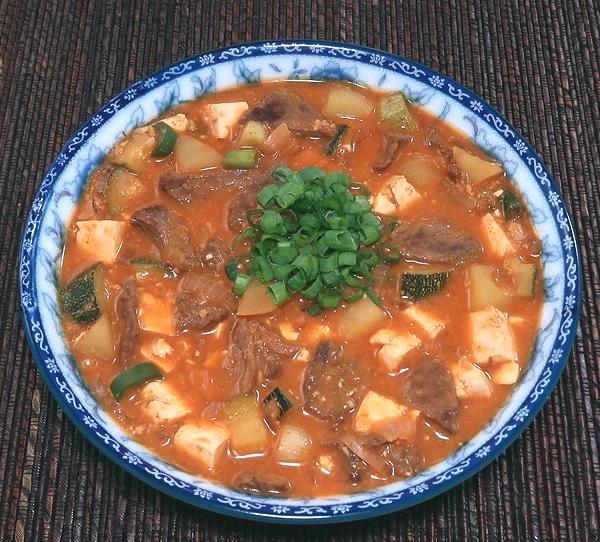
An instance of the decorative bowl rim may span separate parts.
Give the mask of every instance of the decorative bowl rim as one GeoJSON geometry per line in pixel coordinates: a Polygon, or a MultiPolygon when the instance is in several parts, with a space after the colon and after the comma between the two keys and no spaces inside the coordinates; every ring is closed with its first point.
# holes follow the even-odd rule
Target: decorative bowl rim
{"type": "MultiPolygon", "coordinates": [[[[87,439],[118,465],[140,480],[169,495],[204,509],[240,518],[282,523],[332,523],[363,519],[407,508],[447,491],[475,474],[498,456],[521,434],[541,408],[555,386],[566,363],[574,342],[581,303],[581,265],[575,232],[566,206],[551,177],[533,150],[504,117],[477,95],[453,80],[417,62],[375,49],[346,43],[304,39],[298,40],[272,40],[238,44],[195,55],[157,71],[137,81],[107,102],[79,128],[63,147],[46,172],[33,201],[23,233],[19,260],[21,306],[27,338],[40,372],[56,401],[87,439]],[[77,151],[112,115],[118,114],[118,106],[131,92],[134,101],[156,86],[160,86],[207,65],[215,66],[242,58],[268,57],[274,53],[278,55],[332,57],[380,67],[387,71],[396,71],[432,87],[454,102],[471,99],[471,109],[476,116],[493,129],[510,145],[516,148],[523,162],[533,175],[553,211],[557,230],[564,245],[560,247],[564,262],[564,272],[572,292],[568,299],[565,292],[560,316],[561,342],[557,348],[558,338],[553,342],[553,359],[546,359],[544,372],[537,381],[531,396],[521,403],[512,424],[503,426],[486,444],[487,453],[468,455],[468,460],[438,475],[432,483],[410,488],[401,495],[385,493],[374,498],[365,491],[363,500],[354,500],[352,504],[310,505],[311,499],[307,499],[307,505],[294,510],[288,505],[288,499],[271,500],[251,495],[237,494],[235,499],[201,490],[197,492],[185,491],[168,474],[159,475],[126,460],[117,441],[108,434],[101,435],[79,410],[85,410],[77,401],[66,382],[61,382],[43,361],[54,357],[45,336],[36,295],[36,258],[41,231],[39,227],[48,207],[53,186],[77,151]],[[93,120],[98,118],[102,119],[98,125],[93,120]]],[[[346,494],[347,499],[358,495],[346,494]]],[[[509,398],[501,411],[511,402],[509,398]]]]}

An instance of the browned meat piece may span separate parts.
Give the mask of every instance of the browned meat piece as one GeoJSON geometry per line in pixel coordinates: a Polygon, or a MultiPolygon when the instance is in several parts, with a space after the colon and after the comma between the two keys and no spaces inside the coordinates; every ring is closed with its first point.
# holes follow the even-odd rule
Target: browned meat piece
{"type": "Polygon", "coordinates": [[[380,152],[372,166],[373,170],[380,172],[388,168],[397,156],[401,146],[412,141],[412,137],[408,135],[402,134],[395,132],[388,132],[383,135],[383,143],[380,152]]]}
{"type": "Polygon", "coordinates": [[[243,492],[274,496],[287,494],[290,488],[290,484],[288,480],[278,475],[256,471],[247,471],[239,474],[233,480],[232,485],[243,492]]]}
{"type": "Polygon", "coordinates": [[[204,248],[200,251],[199,258],[201,266],[218,274],[224,272],[224,268],[226,264],[233,256],[231,251],[222,239],[216,237],[208,240],[204,248]]]}
{"type": "Polygon", "coordinates": [[[320,135],[333,136],[336,132],[336,125],[325,118],[310,104],[294,93],[284,90],[276,90],[266,95],[252,108],[244,116],[242,121],[256,120],[264,123],[271,128],[283,123],[292,131],[311,136],[320,135]]]}
{"type": "Polygon", "coordinates": [[[180,217],[162,205],[153,205],[136,211],[131,217],[130,223],[139,228],[154,241],[161,250],[162,257],[168,263],[184,270],[190,270],[197,262],[197,257],[194,249],[190,242],[190,238],[188,230],[180,217]]]}
{"type": "Polygon", "coordinates": [[[425,461],[422,452],[417,446],[398,440],[387,444],[384,454],[386,461],[392,468],[392,476],[399,478],[406,478],[414,475],[423,469],[425,461]]]}
{"type": "Polygon", "coordinates": [[[119,323],[120,334],[117,347],[117,352],[120,362],[126,365],[132,360],[135,350],[137,340],[139,333],[139,328],[137,312],[138,308],[138,299],[135,284],[132,279],[127,279],[123,284],[116,300],[116,312],[119,323]]]}
{"type": "Polygon", "coordinates": [[[452,376],[444,364],[437,360],[426,359],[410,370],[404,391],[407,400],[413,407],[422,411],[423,415],[438,423],[442,428],[454,434],[458,431],[458,419],[459,405],[452,376]]]}
{"type": "Polygon", "coordinates": [[[249,225],[247,219],[247,212],[252,209],[257,208],[258,204],[256,197],[262,188],[267,185],[272,183],[273,179],[269,177],[263,177],[236,195],[230,202],[228,212],[228,227],[233,230],[240,232],[246,229],[249,225]]]}
{"type": "Polygon", "coordinates": [[[90,196],[92,207],[96,213],[104,213],[107,211],[106,190],[109,180],[116,168],[115,166],[110,165],[106,165],[94,171],[90,179],[90,196]]]}
{"type": "Polygon", "coordinates": [[[193,271],[187,273],[181,280],[178,286],[174,312],[174,321],[178,332],[193,329],[200,331],[208,329],[229,316],[237,309],[237,299],[229,288],[208,274],[193,271]]]}
{"type": "Polygon", "coordinates": [[[444,160],[448,171],[448,177],[452,180],[457,180],[461,178],[462,174],[455,162],[454,154],[451,148],[442,141],[438,131],[434,128],[430,127],[427,132],[425,140],[426,145],[437,150],[444,160]]]}
{"type": "Polygon", "coordinates": [[[233,378],[235,384],[232,391],[232,395],[245,394],[256,388],[262,382],[280,375],[283,361],[294,357],[300,349],[298,346],[291,345],[285,342],[275,333],[269,330],[254,320],[238,318],[233,326],[230,339],[230,350],[223,363],[225,368],[233,378]]]}
{"type": "Polygon", "coordinates": [[[303,386],[304,404],[305,408],[318,417],[324,419],[330,419],[336,422],[342,421],[345,417],[356,409],[364,394],[364,386],[361,381],[362,374],[358,365],[351,359],[344,356],[342,347],[334,342],[329,341],[320,343],[314,356],[306,370],[303,386]]]}
{"type": "Polygon", "coordinates": [[[413,222],[399,223],[390,236],[390,241],[396,245],[402,256],[406,260],[422,263],[455,263],[472,259],[479,255],[481,251],[481,247],[470,234],[456,232],[447,222],[436,219],[423,219],[413,222]]]}

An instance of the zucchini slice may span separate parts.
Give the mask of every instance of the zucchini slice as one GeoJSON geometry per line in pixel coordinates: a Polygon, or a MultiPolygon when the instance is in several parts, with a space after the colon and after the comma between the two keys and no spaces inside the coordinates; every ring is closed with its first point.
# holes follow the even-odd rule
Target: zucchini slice
{"type": "Polygon", "coordinates": [[[506,266],[509,273],[515,286],[516,292],[518,295],[532,298],[534,296],[537,271],[536,267],[534,263],[523,263],[517,257],[507,260],[506,266]]]}
{"type": "Polygon", "coordinates": [[[127,369],[115,377],[110,385],[110,389],[115,399],[119,400],[130,387],[140,384],[149,380],[155,380],[163,377],[162,373],[156,365],[150,362],[142,362],[127,369]]]}
{"type": "Polygon", "coordinates": [[[104,277],[104,268],[102,264],[96,264],[85,270],[76,277],[66,286],[61,290],[61,299],[63,310],[68,314],[77,322],[81,324],[88,324],[95,321],[101,316],[103,307],[106,301],[106,297],[104,277]]]}
{"type": "Polygon", "coordinates": [[[263,404],[267,404],[271,401],[275,402],[279,410],[279,417],[281,417],[289,410],[293,407],[293,403],[286,395],[280,387],[276,387],[267,395],[263,401],[263,404]]]}
{"type": "Polygon", "coordinates": [[[407,100],[403,93],[400,92],[386,97],[381,100],[379,111],[380,123],[388,125],[404,133],[413,133],[416,129],[416,124],[409,111],[407,100]]]}
{"type": "Polygon", "coordinates": [[[176,271],[170,266],[168,264],[147,258],[133,258],[130,262],[137,276],[139,274],[142,278],[151,274],[160,274],[164,278],[175,278],[177,275],[176,271]]]}
{"type": "Polygon", "coordinates": [[[401,294],[402,297],[411,301],[417,301],[438,292],[447,282],[451,273],[447,271],[443,272],[418,273],[406,272],[402,273],[401,294]]]}
{"type": "Polygon", "coordinates": [[[106,192],[106,200],[108,209],[111,216],[117,216],[130,208],[131,204],[131,200],[143,192],[145,188],[144,183],[134,174],[124,168],[117,168],[113,173],[108,181],[106,192]]]}
{"type": "Polygon", "coordinates": [[[166,123],[162,121],[160,121],[153,126],[156,134],[156,143],[152,151],[151,155],[155,157],[167,157],[174,151],[177,140],[177,135],[174,129],[166,123]]]}

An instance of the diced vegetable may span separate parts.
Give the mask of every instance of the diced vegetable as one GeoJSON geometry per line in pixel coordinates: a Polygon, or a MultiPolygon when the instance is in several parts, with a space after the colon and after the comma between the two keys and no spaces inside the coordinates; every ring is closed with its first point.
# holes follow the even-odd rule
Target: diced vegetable
{"type": "Polygon", "coordinates": [[[453,152],[456,164],[460,170],[464,172],[472,183],[476,184],[495,176],[503,173],[502,166],[495,162],[484,160],[472,154],[465,150],[458,147],[453,147],[453,152]]]}
{"type": "Polygon", "coordinates": [[[507,259],[506,266],[514,284],[518,295],[529,297],[533,297],[535,292],[535,283],[537,272],[536,267],[534,263],[522,263],[517,256],[507,259]]]}
{"type": "Polygon", "coordinates": [[[344,124],[340,124],[337,128],[336,134],[328,144],[325,151],[325,155],[332,155],[340,145],[343,138],[349,129],[348,125],[344,124]]]}
{"type": "Polygon", "coordinates": [[[130,261],[132,267],[135,271],[136,277],[141,278],[151,275],[159,275],[165,278],[175,278],[177,275],[176,271],[166,263],[146,258],[135,258],[130,261]]]}
{"type": "Polygon", "coordinates": [[[112,326],[109,317],[105,314],[93,323],[91,327],[84,332],[75,342],[74,349],[78,354],[86,358],[94,359],[97,358],[103,361],[113,361],[114,353],[112,326]]]}
{"type": "Polygon", "coordinates": [[[412,185],[418,189],[423,188],[444,178],[444,172],[437,163],[435,159],[430,156],[422,154],[411,154],[401,159],[400,164],[400,171],[412,185]]]}
{"type": "Polygon", "coordinates": [[[125,223],[120,221],[106,220],[91,220],[76,222],[77,231],[75,237],[77,245],[85,252],[95,259],[102,262],[110,264],[115,261],[121,246],[125,225],[125,223]]]}
{"type": "Polygon", "coordinates": [[[358,433],[379,435],[390,442],[399,439],[410,441],[414,440],[416,429],[416,419],[421,413],[417,410],[409,409],[393,400],[372,391],[368,391],[354,417],[354,428],[358,433]]]}
{"type": "Polygon", "coordinates": [[[141,393],[142,398],[145,402],[142,408],[147,415],[156,423],[162,423],[171,422],[184,416],[190,412],[189,407],[171,386],[166,382],[162,380],[156,380],[147,384],[142,388],[141,393]]]}
{"type": "Polygon", "coordinates": [[[266,285],[256,281],[252,281],[247,287],[240,299],[237,314],[239,316],[250,316],[270,313],[277,309],[278,305],[274,301],[266,285]]]}
{"type": "Polygon", "coordinates": [[[265,405],[270,402],[274,402],[277,406],[279,410],[279,417],[283,416],[287,411],[293,407],[293,403],[279,387],[275,387],[273,391],[268,394],[263,401],[265,405]]]}
{"type": "Polygon", "coordinates": [[[346,337],[350,337],[354,338],[368,332],[378,325],[384,322],[386,318],[385,313],[369,298],[365,296],[360,300],[352,304],[345,309],[340,318],[338,326],[339,332],[346,337]]]}
{"type": "Polygon", "coordinates": [[[191,128],[191,124],[186,115],[182,113],[179,113],[172,116],[162,119],[161,123],[162,122],[167,125],[171,128],[177,133],[184,132],[191,128]]]}
{"type": "Polygon", "coordinates": [[[463,358],[458,363],[452,370],[457,396],[459,398],[479,397],[486,398],[491,397],[493,392],[493,386],[487,374],[478,367],[467,360],[463,358]]]}
{"type": "Polygon", "coordinates": [[[152,151],[152,156],[159,157],[165,157],[170,155],[175,148],[177,140],[177,135],[175,131],[168,123],[162,121],[157,123],[153,127],[156,134],[156,140],[155,145],[152,151]]]}
{"type": "Polygon", "coordinates": [[[496,384],[505,385],[510,385],[515,384],[518,380],[520,372],[520,365],[514,361],[505,361],[497,363],[493,363],[489,368],[493,382],[496,384]]]}
{"type": "Polygon", "coordinates": [[[502,312],[493,306],[489,305],[482,310],[473,312],[469,315],[472,346],[472,351],[473,361],[480,365],[489,363],[491,361],[517,361],[517,355],[514,335],[506,313],[502,312]]]}
{"type": "Polygon", "coordinates": [[[468,279],[469,307],[471,311],[480,311],[488,305],[493,305],[498,309],[504,311],[508,310],[512,301],[511,294],[499,285],[494,278],[495,269],[491,267],[479,264],[471,264],[468,269],[468,279]]]}
{"type": "Polygon", "coordinates": [[[291,140],[291,133],[286,123],[282,123],[273,130],[260,149],[266,154],[272,155],[287,147],[291,140]]]}
{"type": "Polygon", "coordinates": [[[403,210],[422,199],[420,194],[406,179],[402,174],[398,176],[393,176],[390,181],[390,188],[398,206],[398,210],[403,210]]]}
{"type": "Polygon", "coordinates": [[[114,164],[123,166],[133,173],[141,173],[147,165],[147,160],[154,146],[155,142],[154,136],[149,134],[147,130],[135,131],[124,141],[116,146],[110,155],[110,159],[114,164]]]}
{"type": "Polygon", "coordinates": [[[228,423],[230,431],[231,445],[234,452],[238,455],[245,455],[264,451],[268,442],[268,433],[257,403],[256,396],[252,395],[233,398],[225,404],[224,410],[228,418],[228,423]]]}
{"type": "Polygon", "coordinates": [[[77,322],[83,324],[91,323],[99,318],[106,303],[106,295],[104,277],[104,268],[102,264],[97,264],[85,270],[75,278],[66,286],[61,290],[61,298],[63,310],[67,313],[77,322]]]}
{"type": "Polygon", "coordinates": [[[406,272],[402,274],[401,292],[401,296],[406,299],[413,301],[417,301],[434,294],[441,290],[448,280],[450,275],[450,272],[421,272],[417,273],[411,272],[406,272]]]}
{"type": "Polygon", "coordinates": [[[252,169],[256,165],[258,158],[258,151],[254,149],[237,149],[235,150],[231,150],[226,153],[223,162],[223,167],[226,169],[252,169]]]}
{"type": "Polygon", "coordinates": [[[396,93],[382,99],[379,108],[379,116],[382,123],[406,133],[413,133],[416,129],[416,124],[409,111],[407,101],[403,93],[396,93]]]}
{"type": "Polygon", "coordinates": [[[374,110],[373,105],[370,100],[359,93],[344,86],[335,86],[330,89],[327,101],[323,111],[324,114],[331,117],[337,117],[353,119],[358,118],[363,118],[369,115],[374,110]]]}
{"type": "Polygon", "coordinates": [[[288,463],[301,463],[308,459],[311,452],[312,442],[308,433],[301,427],[290,425],[285,425],[280,428],[277,442],[275,450],[275,455],[278,461],[288,463]]]}
{"type": "Polygon", "coordinates": [[[523,212],[523,208],[521,204],[517,198],[512,192],[505,190],[502,195],[502,206],[503,214],[506,220],[513,220],[520,217],[523,212]]]}
{"type": "Polygon", "coordinates": [[[225,139],[230,137],[233,128],[238,122],[242,115],[248,110],[248,106],[247,102],[231,102],[229,103],[220,103],[210,104],[206,106],[206,115],[207,119],[211,125],[213,135],[218,139],[225,139]]]}
{"type": "Polygon", "coordinates": [[[130,211],[134,199],[145,191],[145,185],[139,178],[124,168],[118,168],[112,174],[107,184],[106,193],[106,200],[109,212],[113,217],[126,211],[130,211]]]}
{"type": "Polygon", "coordinates": [[[515,248],[501,226],[492,214],[488,213],[482,217],[482,224],[483,230],[486,240],[486,249],[491,253],[497,256],[503,257],[507,255],[515,252],[515,248]]]}
{"type": "Polygon", "coordinates": [[[130,367],[115,377],[111,383],[110,388],[111,392],[116,400],[120,400],[126,391],[133,386],[139,385],[150,380],[159,379],[163,376],[159,368],[154,364],[150,362],[143,362],[130,367]]]}
{"type": "Polygon", "coordinates": [[[376,194],[372,199],[372,211],[379,214],[390,216],[394,216],[398,210],[396,205],[391,201],[389,197],[384,194],[376,194]]]}
{"type": "Polygon", "coordinates": [[[216,465],[225,453],[229,434],[227,428],[218,423],[210,421],[202,421],[202,422],[191,424],[185,424],[180,427],[173,437],[173,445],[183,456],[192,461],[202,464],[210,469],[214,469],[216,465]]]}
{"type": "Polygon", "coordinates": [[[144,341],[140,348],[140,352],[143,358],[144,358],[155,363],[163,373],[163,374],[172,372],[179,362],[179,358],[172,355],[174,351],[170,344],[162,337],[144,341]]]}
{"type": "Polygon", "coordinates": [[[174,316],[174,299],[169,291],[161,290],[151,293],[144,291],[140,294],[139,299],[138,319],[140,327],[146,331],[166,335],[175,335],[174,316]]]}
{"type": "Polygon", "coordinates": [[[260,121],[250,120],[246,124],[242,130],[239,139],[239,145],[242,146],[258,147],[266,141],[268,135],[265,127],[260,121]]]}
{"type": "Polygon", "coordinates": [[[413,305],[403,311],[406,316],[415,323],[418,324],[429,337],[434,338],[442,331],[445,329],[445,323],[429,313],[414,305],[413,305]]]}
{"type": "Polygon", "coordinates": [[[175,158],[179,169],[186,171],[198,171],[203,169],[216,167],[222,164],[222,156],[211,146],[191,136],[185,135],[180,135],[175,148],[175,158]]]}

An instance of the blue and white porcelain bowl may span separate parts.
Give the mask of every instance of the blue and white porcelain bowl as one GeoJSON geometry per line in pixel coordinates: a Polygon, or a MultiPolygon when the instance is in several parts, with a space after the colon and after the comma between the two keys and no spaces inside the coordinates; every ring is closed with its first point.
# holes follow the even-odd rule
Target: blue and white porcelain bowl
{"type": "Polygon", "coordinates": [[[414,62],[382,52],[345,44],[289,41],[256,43],[226,48],[190,58],[139,81],[105,104],[66,144],[45,175],[33,203],[23,237],[20,264],[21,301],[28,338],[41,373],[57,401],[83,434],[112,460],[139,479],[168,494],[208,510],[258,520],[293,523],[339,522],[374,516],[405,508],[444,492],[479,471],[515,440],[537,413],[555,385],[568,358],[575,334],[580,300],[581,271],[574,232],[563,201],[550,176],[533,150],[502,116],[471,91],[444,76],[414,62]],[[245,495],[184,472],[160,459],[129,436],[101,409],[81,378],[62,336],[57,299],[57,279],[67,224],[92,170],[101,162],[110,148],[127,132],[150,121],[177,104],[234,85],[241,85],[274,79],[342,79],[389,91],[401,89],[410,99],[467,133],[487,152],[501,162],[521,190],[542,243],[545,295],[542,321],[531,361],[508,401],[484,429],[450,457],[414,477],[366,492],[315,499],[290,498],[282,499],[245,495]]]}

